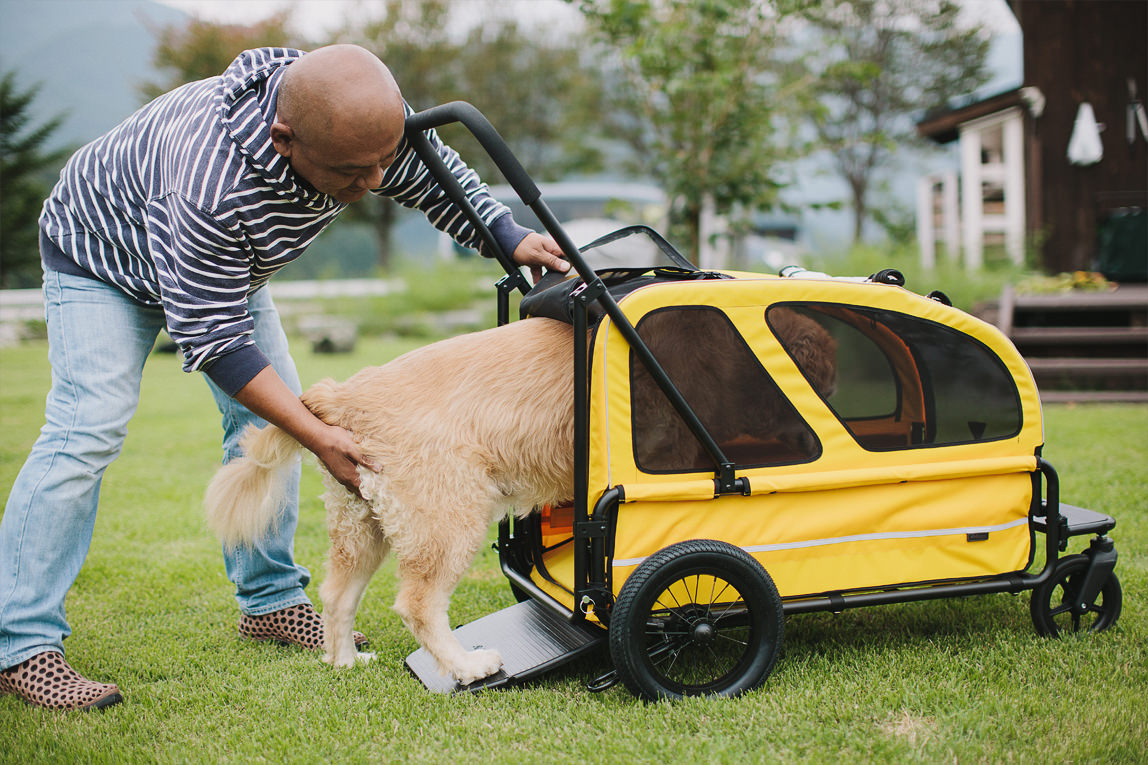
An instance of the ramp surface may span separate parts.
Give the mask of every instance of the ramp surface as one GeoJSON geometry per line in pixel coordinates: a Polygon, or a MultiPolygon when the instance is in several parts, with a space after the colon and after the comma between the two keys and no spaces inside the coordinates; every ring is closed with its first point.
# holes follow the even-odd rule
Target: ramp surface
{"type": "Polygon", "coordinates": [[[466,649],[484,648],[500,651],[504,665],[498,673],[466,686],[460,686],[452,678],[439,675],[434,659],[422,647],[406,658],[406,666],[429,690],[445,693],[495,688],[523,682],[569,661],[593,649],[603,642],[607,633],[604,629],[586,624],[572,624],[565,618],[535,601],[530,600],[513,605],[456,629],[452,632],[466,649]]]}

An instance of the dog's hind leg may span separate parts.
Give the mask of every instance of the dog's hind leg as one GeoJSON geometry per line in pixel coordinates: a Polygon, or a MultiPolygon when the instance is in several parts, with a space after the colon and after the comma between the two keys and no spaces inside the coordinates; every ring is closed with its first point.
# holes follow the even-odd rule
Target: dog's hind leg
{"type": "Polygon", "coordinates": [[[320,595],[323,602],[325,662],[339,667],[352,665],[357,661],[371,661],[375,654],[358,652],[353,641],[353,622],[367,584],[386,556],[389,546],[376,522],[370,518],[360,520],[330,525],[331,546],[329,556],[327,577],[320,588],[320,595]]]}
{"type": "MultiPolygon", "coordinates": [[[[446,534],[439,529],[439,538],[415,551],[396,547],[399,563],[400,588],[395,603],[395,609],[419,642],[435,659],[441,672],[452,675],[459,684],[466,685],[497,672],[503,663],[497,651],[482,649],[466,651],[451,631],[448,613],[449,598],[470,564],[485,535],[485,525],[475,524],[472,528],[456,527],[446,534]]],[[[478,514],[483,521],[490,515],[478,514]]]]}

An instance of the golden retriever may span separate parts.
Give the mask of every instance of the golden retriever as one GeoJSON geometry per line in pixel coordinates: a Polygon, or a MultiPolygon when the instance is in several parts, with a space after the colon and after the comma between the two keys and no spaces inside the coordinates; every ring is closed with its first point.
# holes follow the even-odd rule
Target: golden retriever
{"type": "MultiPolygon", "coordinates": [[[[570,502],[573,492],[573,331],[570,325],[545,318],[529,318],[500,327],[438,342],[408,353],[383,366],[364,369],[341,384],[325,379],[307,390],[301,399],[320,419],[352,431],[365,456],[382,468],[379,473],[360,469],[362,497],[354,495],[325,473],[323,494],[331,543],[327,576],[320,589],[324,616],[324,661],[339,667],[374,658],[356,651],[352,636],[353,620],[368,582],[390,549],[397,556],[400,584],[394,610],[443,671],[463,686],[499,671],[502,657],[490,650],[466,651],[451,632],[447,610],[450,597],[484,539],[490,524],[509,511],[521,516],[542,505],[570,502]]],[[[205,502],[210,527],[230,546],[254,542],[275,522],[277,478],[303,448],[283,431],[271,426],[247,431],[243,438],[244,456],[222,467],[208,486],[205,502]]]]}
{"type": "MultiPolygon", "coordinates": [[[[323,602],[325,662],[344,667],[374,656],[357,654],[352,637],[353,620],[367,583],[390,549],[397,557],[400,586],[394,609],[442,670],[464,685],[497,672],[502,658],[493,650],[466,651],[451,633],[447,610],[449,598],[483,541],[491,523],[509,510],[523,514],[538,506],[571,501],[573,483],[573,330],[569,325],[549,319],[529,319],[427,345],[382,366],[364,369],[341,384],[325,379],[307,390],[301,399],[321,420],[351,430],[365,456],[382,468],[378,474],[361,468],[361,499],[323,472],[330,544],[327,578],[319,590],[323,602]]],[[[244,457],[227,463],[213,478],[205,499],[209,523],[226,545],[237,545],[257,539],[274,520],[276,473],[294,459],[302,447],[274,426],[250,430],[243,436],[244,457]]]]}

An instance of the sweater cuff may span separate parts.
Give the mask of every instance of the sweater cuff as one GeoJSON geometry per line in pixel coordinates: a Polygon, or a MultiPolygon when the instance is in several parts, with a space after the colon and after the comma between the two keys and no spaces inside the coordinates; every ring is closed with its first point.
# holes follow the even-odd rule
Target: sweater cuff
{"type": "Polygon", "coordinates": [[[510,213],[506,213],[493,221],[489,227],[491,233],[504,252],[513,259],[513,254],[518,245],[528,234],[533,233],[531,229],[519,225],[510,213]]]}
{"type": "Polygon", "coordinates": [[[204,369],[204,373],[222,390],[230,397],[233,397],[264,368],[270,365],[269,359],[254,345],[249,344],[214,360],[204,369]]]}

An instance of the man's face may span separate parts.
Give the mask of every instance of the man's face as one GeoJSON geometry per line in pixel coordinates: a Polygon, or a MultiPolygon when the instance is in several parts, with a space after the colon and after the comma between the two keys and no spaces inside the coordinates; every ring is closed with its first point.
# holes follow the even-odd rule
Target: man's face
{"type": "Polygon", "coordinates": [[[398,151],[400,139],[387,136],[339,141],[334,135],[328,140],[301,139],[296,135],[290,141],[287,156],[294,171],[305,179],[316,190],[329,195],[342,203],[355,202],[369,191],[381,185],[384,172],[394,160],[398,151]]]}

